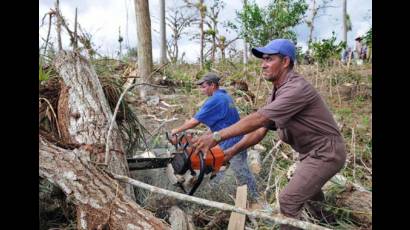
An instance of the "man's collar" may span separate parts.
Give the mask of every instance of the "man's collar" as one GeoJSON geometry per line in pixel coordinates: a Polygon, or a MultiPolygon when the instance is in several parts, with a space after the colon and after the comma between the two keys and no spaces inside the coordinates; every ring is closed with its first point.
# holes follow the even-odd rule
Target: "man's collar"
{"type": "Polygon", "coordinates": [[[226,93],[226,90],[224,89],[218,88],[214,93],[218,92],[225,93],[226,93]]]}
{"type": "Polygon", "coordinates": [[[277,85],[274,85],[274,89],[276,90],[283,86],[286,83],[291,79],[294,74],[294,72],[295,71],[291,70],[289,71],[285,74],[284,79],[281,83],[276,86],[277,85]]]}
{"type": "Polygon", "coordinates": [[[218,89],[213,92],[211,96],[213,96],[217,93],[219,92],[220,93],[227,93],[225,89],[218,88],[218,89]]]}

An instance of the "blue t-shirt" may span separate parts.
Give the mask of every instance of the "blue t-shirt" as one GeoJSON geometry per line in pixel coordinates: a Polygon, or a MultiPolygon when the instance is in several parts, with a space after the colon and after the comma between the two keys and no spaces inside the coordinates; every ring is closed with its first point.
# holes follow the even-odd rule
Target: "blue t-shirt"
{"type": "MultiPolygon", "coordinates": [[[[224,89],[219,89],[212,94],[207,100],[194,117],[195,119],[209,127],[212,132],[218,131],[225,128],[230,126],[240,120],[240,117],[238,112],[231,97],[227,93],[224,89]]],[[[227,149],[235,144],[240,141],[243,135],[234,137],[221,142],[219,144],[223,150],[227,149]]]]}

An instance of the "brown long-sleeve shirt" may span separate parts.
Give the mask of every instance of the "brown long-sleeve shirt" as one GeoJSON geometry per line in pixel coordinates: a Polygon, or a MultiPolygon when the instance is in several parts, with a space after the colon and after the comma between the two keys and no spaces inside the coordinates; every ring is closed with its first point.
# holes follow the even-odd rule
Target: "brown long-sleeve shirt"
{"type": "MultiPolygon", "coordinates": [[[[274,87],[272,94],[268,97],[267,104],[258,110],[257,112],[267,117],[274,122],[278,129],[278,133],[282,141],[292,146],[296,151],[300,153],[300,158],[303,159],[311,152],[321,148],[326,144],[332,144],[336,140],[338,143],[343,142],[339,129],[330,111],[322,98],[312,85],[297,73],[290,71],[287,75],[284,82],[280,85],[274,87]]],[[[332,155],[342,153],[329,153],[329,157],[332,155]]]]}

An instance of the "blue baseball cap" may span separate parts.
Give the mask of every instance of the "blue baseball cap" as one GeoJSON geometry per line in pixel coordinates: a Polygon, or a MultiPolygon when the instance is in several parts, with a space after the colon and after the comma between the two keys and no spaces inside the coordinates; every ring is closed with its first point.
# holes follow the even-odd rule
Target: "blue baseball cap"
{"type": "Polygon", "coordinates": [[[261,59],[264,54],[281,54],[285,56],[287,56],[293,61],[295,61],[296,52],[295,51],[295,46],[292,41],[291,41],[287,39],[275,39],[266,45],[266,46],[262,47],[252,48],[252,52],[254,56],[255,56],[261,59]]]}

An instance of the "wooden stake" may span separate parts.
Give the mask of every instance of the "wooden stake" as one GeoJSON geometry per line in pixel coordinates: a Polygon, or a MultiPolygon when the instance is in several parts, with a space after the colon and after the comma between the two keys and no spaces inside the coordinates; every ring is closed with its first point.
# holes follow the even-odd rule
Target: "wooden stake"
{"type": "MultiPolygon", "coordinates": [[[[245,225],[245,220],[246,216],[245,215],[233,212],[230,217],[229,223],[228,226],[228,230],[243,230],[245,225]]],[[[236,199],[235,203],[235,207],[246,208],[247,194],[247,184],[237,187],[236,199]]]]}

